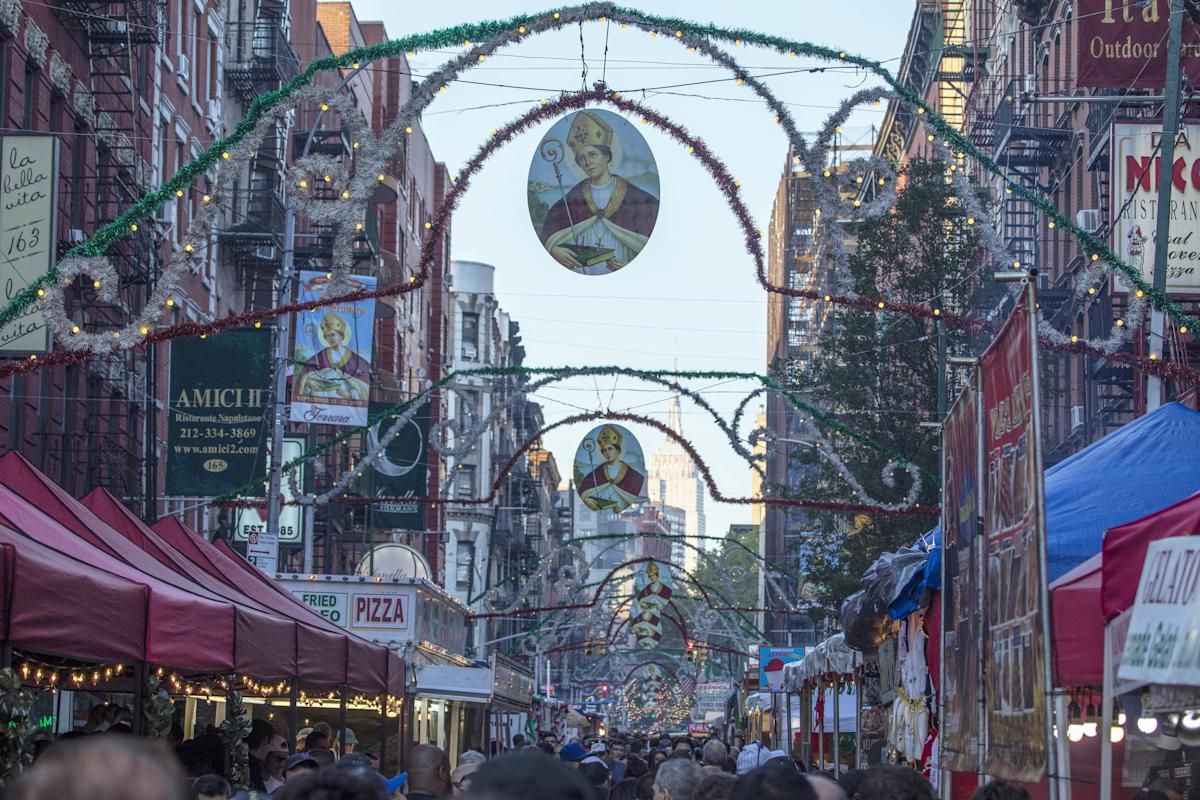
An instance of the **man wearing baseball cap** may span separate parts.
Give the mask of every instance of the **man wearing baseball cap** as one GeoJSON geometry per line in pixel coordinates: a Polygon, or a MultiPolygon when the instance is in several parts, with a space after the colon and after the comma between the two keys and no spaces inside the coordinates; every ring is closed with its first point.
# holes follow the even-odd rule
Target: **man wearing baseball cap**
{"type": "Polygon", "coordinates": [[[570,742],[560,750],[559,756],[562,761],[573,767],[577,767],[579,763],[589,756],[588,752],[579,742],[570,742]]]}

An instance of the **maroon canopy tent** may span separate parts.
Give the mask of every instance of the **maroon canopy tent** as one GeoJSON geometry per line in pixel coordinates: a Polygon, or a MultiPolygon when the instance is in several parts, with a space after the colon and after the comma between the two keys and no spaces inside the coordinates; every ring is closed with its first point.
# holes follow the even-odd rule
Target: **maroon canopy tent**
{"type": "Polygon", "coordinates": [[[1103,539],[1103,576],[1101,594],[1101,609],[1105,619],[1110,620],[1125,610],[1133,606],[1147,550],[1150,543],[1162,538],[1200,534],[1200,492],[1152,514],[1122,525],[1108,529],[1103,539]]]}

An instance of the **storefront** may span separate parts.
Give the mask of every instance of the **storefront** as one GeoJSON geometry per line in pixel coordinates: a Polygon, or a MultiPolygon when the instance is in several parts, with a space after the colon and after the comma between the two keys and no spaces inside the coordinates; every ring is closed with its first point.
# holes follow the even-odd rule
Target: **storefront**
{"type": "Polygon", "coordinates": [[[489,734],[488,755],[493,744],[498,752],[504,752],[512,747],[514,735],[521,734],[528,740],[536,737],[536,726],[530,725],[530,716],[534,692],[534,681],[532,670],[507,656],[496,654],[491,658],[494,677],[492,702],[489,714],[488,730],[489,734]]]}
{"type": "Polygon", "coordinates": [[[410,661],[416,677],[410,687],[410,694],[413,698],[412,721],[412,744],[434,744],[446,751],[452,765],[457,764],[460,753],[470,750],[484,751],[487,714],[492,697],[494,677],[491,667],[421,643],[411,652],[410,661]]]}

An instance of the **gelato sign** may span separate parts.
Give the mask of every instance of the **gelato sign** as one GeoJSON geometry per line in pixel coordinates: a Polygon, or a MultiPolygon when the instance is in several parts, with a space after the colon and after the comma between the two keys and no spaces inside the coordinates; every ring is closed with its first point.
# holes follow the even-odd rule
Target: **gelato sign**
{"type": "Polygon", "coordinates": [[[760,692],[784,692],[784,668],[787,664],[803,659],[805,652],[805,648],[763,647],[759,649],[760,692]]]}
{"type": "MultiPolygon", "coordinates": [[[[1152,283],[1154,262],[1158,246],[1167,247],[1167,292],[1175,294],[1200,294],[1200,124],[1181,125],[1175,143],[1175,160],[1173,165],[1169,236],[1164,243],[1157,230],[1159,156],[1161,121],[1120,122],[1113,125],[1111,140],[1111,207],[1116,215],[1112,222],[1112,248],[1122,259],[1140,272],[1147,283],[1152,283]]],[[[1132,291],[1127,282],[1118,277],[1114,288],[1120,292],[1132,291]]]]}
{"type": "Polygon", "coordinates": [[[1144,561],[1123,655],[1118,670],[1118,679],[1169,685],[1200,685],[1200,537],[1183,536],[1161,539],[1150,544],[1144,561]]]}

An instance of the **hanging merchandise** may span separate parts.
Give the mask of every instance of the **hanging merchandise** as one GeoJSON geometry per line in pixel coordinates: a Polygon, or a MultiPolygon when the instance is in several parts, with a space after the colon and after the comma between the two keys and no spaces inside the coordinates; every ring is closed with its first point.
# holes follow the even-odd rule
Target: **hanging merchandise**
{"type": "Polygon", "coordinates": [[[913,614],[905,622],[898,639],[898,660],[899,682],[890,723],[889,743],[905,761],[918,761],[922,758],[929,730],[929,711],[926,693],[929,673],[925,657],[925,636],[920,619],[917,614],[913,614]]]}
{"type": "Polygon", "coordinates": [[[544,136],[530,166],[527,193],[530,218],[544,248],[557,263],[581,275],[605,275],[623,268],[643,251],[655,226],[659,209],[659,174],[655,160],[645,139],[628,120],[607,110],[588,108],[561,118],[544,136]]]}

